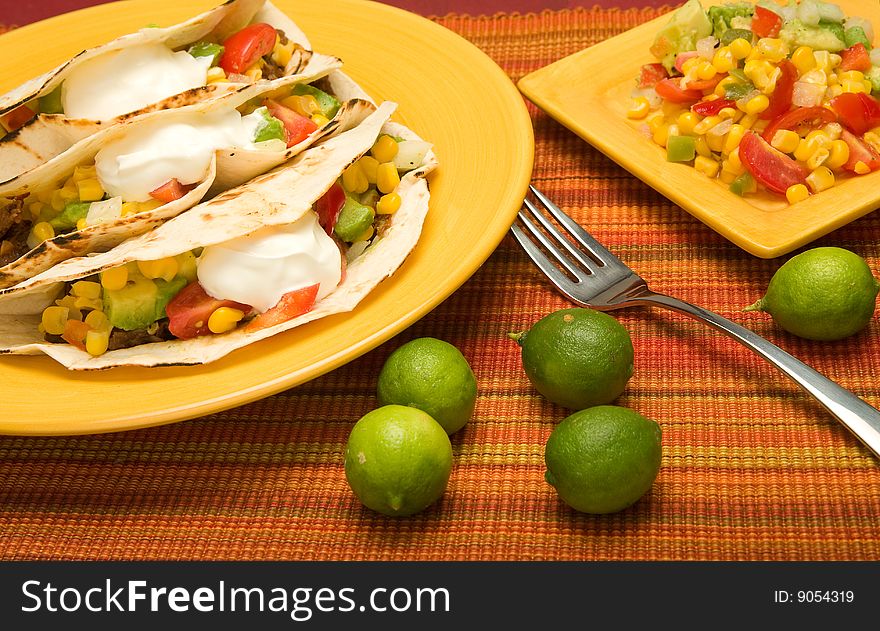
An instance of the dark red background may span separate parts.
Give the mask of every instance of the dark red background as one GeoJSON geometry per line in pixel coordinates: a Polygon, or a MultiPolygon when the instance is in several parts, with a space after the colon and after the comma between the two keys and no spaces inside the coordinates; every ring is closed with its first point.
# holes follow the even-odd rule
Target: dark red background
{"type": "MultiPolygon", "coordinates": [[[[679,0],[386,0],[386,3],[410,10],[423,15],[444,15],[448,13],[462,13],[474,15],[502,12],[536,12],[546,9],[558,9],[581,6],[619,7],[624,8],[671,5],[678,4],[679,0]]],[[[7,24],[23,25],[62,13],[85,7],[104,3],[108,0],[3,0],[4,5],[0,12],[0,23],[7,24]]]]}

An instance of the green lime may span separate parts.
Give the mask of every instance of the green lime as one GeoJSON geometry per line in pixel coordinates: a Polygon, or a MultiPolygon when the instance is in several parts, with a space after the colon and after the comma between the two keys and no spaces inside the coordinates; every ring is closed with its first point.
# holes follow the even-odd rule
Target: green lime
{"type": "Polygon", "coordinates": [[[779,268],[771,279],[765,296],[744,311],[764,311],[770,314],[776,323],[788,332],[807,339],[825,341],[837,340],[853,335],[866,326],[874,313],[876,296],[880,287],[865,260],[851,251],[834,247],[821,247],[806,251],[792,258],[779,268]]]}
{"type": "Polygon", "coordinates": [[[380,405],[393,404],[409,406],[425,411],[433,418],[450,434],[462,428],[472,416],[476,404],[477,386],[474,374],[465,358],[457,348],[447,342],[427,337],[412,340],[397,349],[390,355],[379,374],[377,392],[380,405]]]}
{"type": "Polygon", "coordinates": [[[598,406],[577,412],[563,420],[550,435],[545,449],[546,481],[555,488],[563,501],[578,511],[599,514],[617,512],[633,504],[650,489],[659,471],[661,460],[661,430],[658,424],[629,409],[616,406],[598,406]]]}
{"type": "Polygon", "coordinates": [[[556,311],[542,318],[527,332],[510,335],[521,345],[523,367],[529,379],[540,393],[553,402],[575,410],[612,402],[622,393],[633,372],[634,351],[629,333],[616,319],[602,312],[583,308],[573,308],[556,311]]]}
{"type": "Polygon", "coordinates": [[[419,512],[440,498],[444,492],[451,472],[452,450],[448,436],[441,426],[426,413],[418,409],[397,405],[388,405],[375,410],[362,417],[352,429],[345,452],[345,472],[350,487],[365,506],[383,514],[394,516],[410,515],[419,512]]]}

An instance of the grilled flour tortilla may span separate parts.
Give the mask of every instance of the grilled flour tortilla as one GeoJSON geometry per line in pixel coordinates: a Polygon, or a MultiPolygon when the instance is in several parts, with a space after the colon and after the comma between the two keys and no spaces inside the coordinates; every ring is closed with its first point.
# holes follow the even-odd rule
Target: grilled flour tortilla
{"type": "MultiPolygon", "coordinates": [[[[296,75],[242,87],[220,98],[173,110],[145,114],[86,138],[48,162],[0,185],[0,288],[9,287],[51,267],[62,260],[110,248],[127,239],[148,231],[206,198],[243,183],[279,165],[316,142],[354,127],[376,108],[373,104],[337,92],[338,98],[316,88],[315,76],[296,75]],[[320,99],[328,108],[308,119],[282,104],[317,103],[320,99]],[[236,141],[246,134],[244,143],[236,141]]],[[[339,65],[337,59],[323,56],[324,66],[312,65],[320,77],[339,65]]]]}
{"type": "Polygon", "coordinates": [[[230,92],[255,81],[311,72],[309,65],[317,62],[310,51],[294,43],[285,33],[290,30],[296,39],[302,39],[300,30],[282,13],[270,5],[264,10],[264,0],[231,0],[224,4],[180,24],[165,28],[145,28],[83,52],[52,70],[0,96],[0,136],[10,131],[0,142],[0,180],[8,179],[44,163],[84,137],[133,116],[147,112],[185,106],[230,92]],[[254,60],[240,52],[250,50],[257,56],[254,60]]]}
{"type": "MultiPolygon", "coordinates": [[[[353,309],[375,286],[399,267],[418,239],[428,207],[428,189],[424,176],[437,165],[433,152],[410,130],[386,121],[395,107],[387,102],[356,127],[306,151],[291,162],[198,206],[143,235],[125,242],[105,253],[70,259],[0,294],[0,343],[0,353],[48,355],[71,369],[84,370],[123,366],[147,366],[193,364],[211,362],[241,347],[324,316],[353,309]],[[268,231],[313,234],[296,227],[319,225],[314,235],[326,243],[330,225],[339,249],[337,261],[348,263],[324,288],[324,282],[285,293],[276,304],[251,310],[250,305],[227,301],[212,309],[210,317],[182,319],[185,326],[200,328],[193,338],[150,341],[175,330],[172,320],[194,306],[191,300],[183,298],[208,286],[209,274],[202,274],[214,256],[246,250],[242,245],[268,231]],[[168,316],[140,333],[143,339],[124,339],[128,347],[101,351],[92,342],[106,335],[106,317],[114,318],[112,299],[106,286],[120,269],[128,271],[128,288],[138,286],[144,274],[163,289],[178,281],[194,251],[201,254],[195,270],[189,267],[190,280],[162,309],[168,316]],[[341,188],[380,151],[376,148],[391,141],[399,146],[398,159],[408,161],[393,192],[401,201],[396,212],[376,219],[363,234],[353,237],[351,230],[369,190],[356,194],[341,188]],[[59,308],[65,316],[80,308],[83,322],[67,322],[62,339],[48,329],[57,331],[59,308]],[[219,332],[205,328],[219,313],[223,316],[219,332]],[[104,292],[104,304],[89,303],[96,289],[104,292]],[[345,201],[340,211],[332,200],[341,191],[345,201]],[[162,277],[163,267],[170,262],[172,270],[162,277]]],[[[214,278],[238,277],[236,270],[214,269],[214,278]]],[[[285,275],[309,267],[305,265],[284,269],[285,275]]]]}

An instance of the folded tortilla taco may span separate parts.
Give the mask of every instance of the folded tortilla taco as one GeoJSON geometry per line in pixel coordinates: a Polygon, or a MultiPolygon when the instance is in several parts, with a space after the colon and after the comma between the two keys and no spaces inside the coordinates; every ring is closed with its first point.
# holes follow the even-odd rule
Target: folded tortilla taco
{"type": "Polygon", "coordinates": [[[77,141],[99,130],[144,112],[180,107],[219,96],[261,79],[271,80],[295,74],[308,73],[313,54],[286,36],[288,30],[299,40],[301,32],[284,14],[262,0],[230,0],[224,4],[180,24],[164,28],[145,28],[83,52],[48,72],[0,96],[0,136],[6,135],[0,142],[0,180],[14,176],[47,161],[77,141]]]}
{"type": "Polygon", "coordinates": [[[70,259],[0,293],[0,349],[0,353],[48,355],[71,369],[83,370],[125,366],[185,365],[211,362],[238,348],[327,315],[352,310],[377,284],[396,270],[416,244],[428,206],[428,188],[424,177],[437,163],[429,145],[405,127],[387,121],[395,105],[385,102],[359,125],[301,153],[290,162],[195,207],[151,231],[103,253],[70,259]]]}
{"type": "MultiPolygon", "coordinates": [[[[147,113],[88,137],[46,163],[0,185],[0,288],[10,287],[68,258],[105,250],[153,228],[209,197],[245,182],[281,164],[313,144],[355,126],[376,108],[364,100],[338,98],[320,79],[295,75],[245,86],[222,97],[173,110],[147,113]]],[[[313,66],[322,76],[339,65],[337,59],[326,57],[324,67],[313,66]]]]}

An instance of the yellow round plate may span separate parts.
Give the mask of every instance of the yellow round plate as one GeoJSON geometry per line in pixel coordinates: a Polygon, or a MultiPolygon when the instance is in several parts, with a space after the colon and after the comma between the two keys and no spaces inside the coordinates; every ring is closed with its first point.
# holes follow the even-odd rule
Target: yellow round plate
{"type": "MultiPolygon", "coordinates": [[[[0,357],[0,382],[4,396],[0,433],[42,435],[103,432],[146,427],[197,417],[268,396],[323,374],[363,354],[419,319],[465,282],[491,254],[511,224],[527,188],[533,162],[534,138],[524,101],[503,71],[480,50],[450,31],[419,16],[389,6],[361,0],[328,0],[316,3],[278,0],[274,3],[305,31],[316,50],[343,58],[345,70],[377,100],[392,100],[400,104],[395,118],[434,144],[441,166],[430,178],[431,207],[419,244],[398,272],[380,286],[351,313],[329,317],[235,352],[221,360],[205,366],[140,369],[129,368],[87,373],[71,373],[46,357],[0,357]]],[[[219,1],[131,0],[65,14],[0,36],[0,93],[47,70],[81,50],[152,23],[171,25],[216,5],[219,1]]]]}

